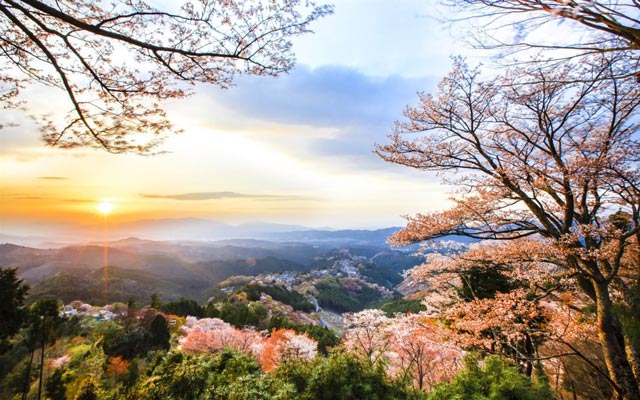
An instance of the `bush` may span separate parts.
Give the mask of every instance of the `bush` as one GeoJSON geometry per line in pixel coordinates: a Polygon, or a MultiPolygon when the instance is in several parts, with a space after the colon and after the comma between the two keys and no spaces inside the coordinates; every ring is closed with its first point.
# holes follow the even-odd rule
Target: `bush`
{"type": "Polygon", "coordinates": [[[427,400],[445,400],[458,399],[463,400],[467,399],[472,400],[549,400],[555,398],[547,382],[543,379],[536,381],[519,372],[517,368],[508,364],[505,360],[495,356],[490,356],[484,360],[484,367],[480,367],[478,356],[470,355],[465,358],[466,368],[457,375],[450,383],[437,385],[429,396],[427,400]]]}
{"type": "MultiPolygon", "coordinates": [[[[147,399],[173,399],[188,400],[234,398],[240,399],[238,382],[251,383],[250,388],[259,387],[260,373],[260,367],[254,359],[248,355],[230,349],[226,349],[214,356],[208,355],[190,355],[179,352],[170,353],[165,357],[157,359],[157,363],[148,370],[148,378],[139,382],[135,398],[142,400],[147,399]],[[235,393],[231,397],[229,393],[235,393]]],[[[252,397],[257,399],[263,397],[252,397]]]]}
{"type": "Polygon", "coordinates": [[[340,344],[340,338],[329,328],[316,325],[304,324],[296,324],[285,318],[281,317],[272,317],[269,323],[268,330],[271,331],[274,329],[291,329],[299,333],[304,333],[314,340],[318,343],[318,351],[325,356],[329,354],[329,349],[334,347],[340,344]]]}
{"type": "Polygon", "coordinates": [[[415,399],[419,398],[413,389],[400,382],[389,379],[383,369],[375,367],[353,355],[340,351],[334,351],[326,358],[318,358],[311,362],[297,361],[282,364],[274,373],[282,380],[294,385],[299,395],[298,399],[311,400],[348,400],[355,399],[384,400],[415,399]]]}
{"type": "Polygon", "coordinates": [[[393,317],[396,313],[400,313],[404,314],[408,313],[412,313],[416,314],[427,309],[422,303],[422,300],[416,299],[407,299],[401,298],[399,299],[393,299],[383,303],[379,308],[386,313],[388,317],[393,317]]]}
{"type": "Polygon", "coordinates": [[[302,294],[294,290],[289,291],[286,287],[279,285],[273,285],[269,286],[258,284],[253,284],[245,286],[244,290],[249,300],[256,301],[260,299],[261,292],[270,296],[275,300],[291,306],[295,310],[306,312],[311,312],[315,311],[315,306],[308,301],[302,294]]]}
{"type": "Polygon", "coordinates": [[[193,300],[182,298],[178,301],[163,304],[160,306],[160,310],[167,314],[172,314],[185,317],[188,316],[192,316],[200,318],[204,317],[204,309],[197,303],[193,300]]]}

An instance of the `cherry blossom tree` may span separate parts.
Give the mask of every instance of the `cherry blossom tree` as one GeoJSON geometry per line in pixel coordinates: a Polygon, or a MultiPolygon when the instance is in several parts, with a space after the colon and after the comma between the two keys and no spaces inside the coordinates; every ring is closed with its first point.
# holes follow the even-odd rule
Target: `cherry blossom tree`
{"type": "Polygon", "coordinates": [[[503,78],[484,80],[479,70],[470,68],[458,59],[454,70],[440,83],[436,96],[421,94],[419,106],[405,110],[406,121],[397,123],[389,144],[377,146],[377,153],[387,161],[441,174],[446,182],[457,185],[461,190],[452,197],[455,206],[447,210],[408,217],[407,226],[389,239],[394,243],[402,245],[434,239],[453,234],[484,240],[509,242],[509,252],[517,252],[520,245],[539,241],[540,256],[552,254],[547,261],[564,274],[595,305],[596,327],[611,382],[617,395],[624,399],[640,399],[640,360],[637,349],[614,309],[617,304],[628,307],[630,288],[638,284],[639,263],[630,254],[637,250],[640,227],[640,147],[637,122],[640,93],[635,80],[613,79],[626,64],[598,56],[581,65],[567,65],[554,71],[523,67],[507,72],[503,78]],[[608,218],[618,210],[626,215],[623,224],[617,225],[608,218]]]}
{"type": "Polygon", "coordinates": [[[279,329],[271,332],[270,336],[264,341],[260,349],[260,363],[264,371],[270,371],[276,368],[279,364],[285,360],[303,359],[310,360],[316,356],[317,352],[317,342],[309,337],[305,334],[300,334],[290,329],[279,329]]]}
{"type": "Polygon", "coordinates": [[[568,368],[579,368],[586,375],[596,376],[604,384],[611,384],[610,378],[599,358],[601,352],[592,348],[598,341],[595,317],[590,311],[590,299],[579,290],[565,268],[559,268],[556,263],[561,261],[547,242],[531,238],[524,238],[515,242],[497,241],[472,245],[467,252],[451,254],[429,254],[426,263],[411,271],[411,279],[427,282],[432,291],[424,299],[429,319],[446,321],[446,328],[437,335],[448,344],[509,358],[528,375],[532,375],[535,367],[542,365],[559,395],[575,374],[568,368]],[[481,288],[484,282],[477,282],[478,275],[470,276],[467,271],[479,269],[499,271],[507,280],[508,285],[494,286],[494,293],[481,288]],[[466,283],[471,288],[467,294],[463,289],[466,283]],[[464,282],[474,278],[476,282],[464,282]]]}
{"type": "Polygon", "coordinates": [[[430,392],[436,384],[450,381],[463,366],[463,351],[458,347],[443,340],[448,336],[446,332],[437,320],[418,314],[409,314],[405,315],[399,315],[392,319],[386,329],[390,339],[391,346],[387,353],[388,361],[388,369],[394,375],[404,375],[412,380],[416,388],[430,392]]]}
{"type": "Polygon", "coordinates": [[[598,343],[598,337],[595,316],[590,313],[583,312],[580,306],[587,305],[571,293],[565,293],[556,301],[544,303],[551,318],[547,326],[547,341],[539,347],[539,357],[552,386],[561,397],[567,390],[574,399],[580,391],[587,390],[584,398],[611,398],[613,385],[609,376],[604,362],[602,350],[598,343]],[[575,381],[579,381],[582,388],[576,388],[575,381]]]}
{"type": "Polygon", "coordinates": [[[251,353],[257,358],[264,339],[260,333],[250,329],[238,329],[219,319],[215,318],[203,318],[198,320],[194,317],[187,317],[187,322],[182,328],[185,334],[180,340],[180,346],[183,351],[197,353],[215,353],[220,351],[227,347],[232,347],[242,352],[251,353]]]}
{"type": "Polygon", "coordinates": [[[415,387],[421,390],[431,390],[435,384],[449,381],[462,366],[463,351],[455,344],[447,341],[451,335],[448,329],[444,328],[439,319],[425,313],[398,315],[390,319],[380,310],[371,309],[343,316],[345,328],[344,332],[343,345],[348,351],[361,357],[374,367],[383,366],[389,375],[414,382],[415,387]]]}
{"type": "Polygon", "coordinates": [[[66,354],[52,360],[51,361],[51,367],[54,369],[63,369],[67,367],[71,360],[70,356],[66,354]]]}
{"type": "Polygon", "coordinates": [[[5,107],[20,106],[20,93],[30,82],[38,82],[61,90],[66,94],[69,111],[64,122],[38,114],[46,144],[62,147],[94,146],[116,153],[130,151],[141,153],[151,153],[163,137],[175,130],[157,101],[188,96],[189,87],[197,83],[210,83],[224,88],[229,86],[237,74],[276,75],[291,69],[294,60],[291,50],[290,38],[309,32],[310,22],[332,12],[331,6],[317,6],[312,2],[297,0],[193,0],[159,9],[142,1],[120,0],[113,1],[95,0],[6,0],[0,4],[0,104],[5,107]]]}
{"type": "Polygon", "coordinates": [[[478,299],[467,302],[459,302],[447,310],[445,317],[450,323],[450,329],[455,332],[455,341],[464,348],[480,350],[486,353],[495,353],[513,359],[516,363],[524,366],[523,371],[526,375],[531,376],[537,359],[539,359],[539,352],[538,347],[547,339],[548,333],[545,326],[550,317],[537,301],[528,300],[528,292],[522,289],[518,289],[507,293],[497,293],[495,298],[478,299]]]}
{"type": "Polygon", "coordinates": [[[355,313],[347,313],[343,314],[343,323],[344,327],[343,344],[348,350],[360,355],[373,366],[377,365],[384,360],[385,354],[391,345],[389,332],[386,329],[390,322],[384,311],[376,309],[370,309],[355,313]]]}

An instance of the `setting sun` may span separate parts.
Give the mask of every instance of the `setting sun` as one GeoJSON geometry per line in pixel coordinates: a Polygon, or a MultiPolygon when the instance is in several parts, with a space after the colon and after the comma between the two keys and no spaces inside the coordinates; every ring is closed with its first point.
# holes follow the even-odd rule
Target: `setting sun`
{"type": "Polygon", "coordinates": [[[115,207],[115,205],[108,201],[103,201],[97,205],[96,208],[101,214],[106,215],[110,213],[115,207]]]}

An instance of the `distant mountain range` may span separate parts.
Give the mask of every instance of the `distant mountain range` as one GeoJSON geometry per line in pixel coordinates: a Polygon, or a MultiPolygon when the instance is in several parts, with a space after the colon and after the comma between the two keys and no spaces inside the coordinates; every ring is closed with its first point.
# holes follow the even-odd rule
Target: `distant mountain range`
{"type": "MultiPolygon", "coordinates": [[[[400,272],[419,263],[421,259],[412,255],[419,245],[401,249],[390,249],[386,239],[400,228],[396,227],[374,230],[333,230],[307,229],[301,226],[273,224],[247,224],[235,226],[212,221],[193,219],[155,220],[119,225],[111,233],[106,249],[110,292],[119,302],[131,297],[146,298],[155,291],[167,300],[174,300],[182,296],[203,300],[207,298],[215,284],[234,275],[255,275],[288,271],[306,271],[323,265],[321,260],[328,260],[332,263],[346,251],[374,262],[381,267],[400,272]],[[119,238],[126,233],[140,236],[119,238]],[[150,240],[149,237],[167,238],[169,240],[150,240]]],[[[73,245],[31,246],[12,244],[0,244],[0,266],[17,269],[19,276],[32,286],[31,300],[52,295],[70,301],[78,298],[100,302],[101,285],[105,262],[105,243],[100,240],[94,241],[86,239],[73,245]]],[[[469,243],[469,239],[457,237],[442,238],[458,245],[469,243]]],[[[446,247],[450,251],[456,251],[450,242],[446,247]]]]}
{"type": "MultiPolygon", "coordinates": [[[[234,225],[212,220],[193,218],[176,218],[172,219],[152,219],[110,224],[108,228],[110,241],[128,238],[162,241],[215,241],[237,239],[250,239],[283,242],[281,241],[333,243],[356,243],[366,245],[383,245],[389,235],[402,228],[396,227],[373,230],[335,230],[331,228],[314,228],[298,225],[254,222],[234,225]]],[[[23,229],[17,232],[0,231],[0,243],[9,243],[39,247],[60,247],[74,243],[102,242],[104,225],[100,224],[76,226],[58,224],[49,228],[46,224],[42,224],[33,229],[23,229]]]]}
{"type": "MultiPolygon", "coordinates": [[[[164,250],[168,247],[168,243],[207,243],[216,242],[213,247],[234,246],[256,248],[265,248],[274,247],[274,243],[289,242],[323,246],[370,246],[388,248],[387,239],[402,227],[393,227],[371,230],[336,230],[329,228],[315,229],[299,225],[264,223],[249,223],[233,225],[212,220],[193,218],[176,218],[174,219],[155,219],[113,224],[109,226],[109,245],[153,247],[153,241],[163,242],[158,246],[164,250]]],[[[87,225],[81,227],[57,226],[52,232],[43,225],[36,235],[25,235],[23,231],[18,235],[6,232],[0,232],[0,243],[8,243],[41,248],[58,248],[80,243],[103,245],[103,226],[87,225]]],[[[465,237],[452,236],[439,239],[440,242],[449,241],[467,244],[474,240],[465,237]]]]}
{"type": "MultiPolygon", "coordinates": [[[[164,219],[136,221],[111,227],[111,238],[122,238],[133,237],[156,240],[173,241],[196,241],[247,240],[256,240],[270,242],[299,242],[308,244],[327,245],[354,245],[387,247],[387,240],[389,236],[402,229],[402,227],[389,227],[375,230],[355,229],[338,230],[329,228],[316,229],[298,225],[292,225],[268,223],[249,223],[237,225],[232,225],[210,220],[190,218],[191,219],[164,219]]],[[[452,241],[467,244],[475,240],[458,236],[446,236],[438,241],[452,241]]],[[[246,242],[253,248],[257,242],[246,242]]]]}
{"type": "Polygon", "coordinates": [[[265,273],[308,270],[314,258],[327,250],[316,246],[292,244],[282,244],[271,248],[234,246],[221,243],[194,243],[158,242],[135,239],[128,239],[111,243],[107,250],[108,267],[104,268],[105,247],[96,245],[77,245],[51,249],[41,249],[10,244],[0,244],[0,266],[17,269],[18,275],[32,287],[30,294],[31,300],[52,296],[68,301],[79,298],[85,301],[100,302],[103,276],[108,276],[111,300],[126,301],[129,296],[148,299],[149,294],[156,292],[165,300],[176,300],[181,296],[206,300],[205,291],[217,283],[234,275],[254,275],[265,273]]]}
{"type": "Polygon", "coordinates": [[[115,237],[135,237],[159,240],[196,240],[203,241],[246,238],[262,238],[272,233],[291,232],[309,230],[310,228],[304,226],[268,223],[248,223],[237,225],[233,225],[211,220],[192,218],[180,218],[178,219],[159,219],[134,221],[111,226],[109,233],[115,237]]]}

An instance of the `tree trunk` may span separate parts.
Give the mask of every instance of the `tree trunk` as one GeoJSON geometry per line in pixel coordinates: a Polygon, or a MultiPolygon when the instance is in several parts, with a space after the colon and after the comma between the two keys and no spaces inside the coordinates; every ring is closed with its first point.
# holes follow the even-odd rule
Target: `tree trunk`
{"type": "Polygon", "coordinates": [[[30,377],[31,369],[35,351],[35,348],[31,350],[31,354],[27,367],[25,377],[22,396],[21,398],[22,400],[26,400],[30,387],[29,382],[30,384],[30,377]]]}
{"type": "Polygon", "coordinates": [[[37,399],[39,400],[41,399],[44,373],[45,348],[46,338],[46,318],[43,314],[42,319],[42,330],[41,353],[40,367],[39,378],[38,395],[37,399]]]}
{"type": "Polygon", "coordinates": [[[631,366],[628,361],[625,349],[624,338],[620,323],[613,312],[613,305],[610,298],[607,282],[593,282],[597,301],[597,329],[601,345],[603,350],[605,362],[610,376],[612,380],[618,387],[618,398],[625,400],[640,400],[640,389],[633,373],[631,366]]]}
{"type": "Polygon", "coordinates": [[[630,363],[633,372],[636,380],[636,382],[640,382],[640,352],[637,346],[634,345],[627,335],[625,335],[625,349],[627,353],[628,362],[630,363]]]}

